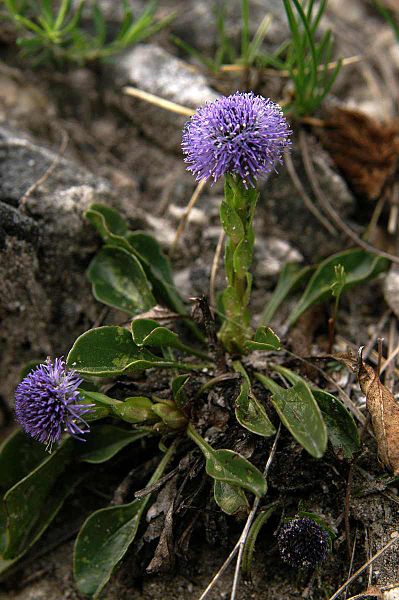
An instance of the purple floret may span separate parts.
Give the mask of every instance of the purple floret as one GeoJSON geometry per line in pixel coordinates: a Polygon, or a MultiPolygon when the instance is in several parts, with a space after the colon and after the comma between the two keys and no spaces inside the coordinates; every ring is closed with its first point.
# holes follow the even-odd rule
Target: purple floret
{"type": "Polygon", "coordinates": [[[293,519],[282,526],[277,538],[280,555],[283,561],[294,567],[314,568],[326,560],[329,549],[329,536],[326,530],[313,520],[307,517],[293,519]]]}
{"type": "Polygon", "coordinates": [[[59,442],[64,431],[81,441],[90,428],[83,416],[91,411],[91,405],[85,404],[77,389],[83,381],[74,370],[67,370],[64,360],[56,357],[53,364],[49,358],[46,363],[40,365],[29,373],[17,387],[15,395],[16,402],[15,407],[16,417],[23,430],[43,444],[51,451],[53,444],[59,442]]]}
{"type": "Polygon", "coordinates": [[[249,93],[237,93],[221,98],[198,109],[187,123],[183,131],[182,149],[189,169],[199,180],[211,178],[215,181],[225,174],[233,174],[241,178],[245,185],[255,187],[256,180],[261,177],[266,178],[282,159],[283,154],[290,146],[290,139],[291,130],[278,105],[269,99],[249,93]]]}

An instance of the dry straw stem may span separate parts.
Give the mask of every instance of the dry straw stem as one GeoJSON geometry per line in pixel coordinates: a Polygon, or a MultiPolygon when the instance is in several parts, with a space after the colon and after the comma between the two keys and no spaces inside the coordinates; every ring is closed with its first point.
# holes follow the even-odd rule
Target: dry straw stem
{"type": "Polygon", "coordinates": [[[355,580],[372,564],[382,555],[394,545],[399,539],[399,535],[397,531],[396,531],[391,534],[392,539],[391,539],[373,556],[365,563],[328,599],[331,600],[336,600],[354,580],[355,580]]]}
{"type": "Polygon", "coordinates": [[[378,448],[378,454],[381,461],[384,465],[396,475],[399,475],[399,405],[396,401],[391,391],[381,383],[377,372],[363,361],[360,350],[360,359],[358,375],[359,384],[366,397],[367,408],[372,420],[372,424],[376,439],[378,448]]]}
{"type": "Polygon", "coordinates": [[[190,117],[194,114],[195,110],[193,109],[176,103],[162,98],[158,96],[131,86],[127,86],[123,88],[123,93],[141,100],[145,101],[158,107],[181,115],[190,117]]]}
{"type": "Polygon", "coordinates": [[[171,250],[173,254],[176,247],[183,232],[191,212],[198,200],[204,188],[206,183],[205,179],[199,181],[190,199],[186,209],[179,223],[172,246],[171,250]]]}
{"type": "MultiPolygon", "coordinates": [[[[277,77],[288,78],[291,76],[291,72],[287,70],[280,70],[269,68],[258,68],[257,70],[262,73],[271,76],[277,77]]],[[[241,72],[247,69],[248,67],[244,65],[235,64],[229,65],[227,64],[220,67],[220,72],[241,72]]],[[[360,55],[356,55],[349,57],[342,59],[342,66],[348,66],[360,62],[364,58],[360,55]]],[[[334,61],[327,64],[327,70],[333,70],[336,68],[338,61],[334,61]]],[[[318,70],[320,72],[324,71],[326,65],[319,65],[318,70]]],[[[296,71],[293,72],[296,74],[296,71]]]]}

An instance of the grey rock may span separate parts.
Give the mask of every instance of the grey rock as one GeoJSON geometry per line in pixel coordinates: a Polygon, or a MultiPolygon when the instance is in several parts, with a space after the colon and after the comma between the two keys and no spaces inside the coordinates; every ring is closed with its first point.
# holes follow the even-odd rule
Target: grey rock
{"type": "Polygon", "coordinates": [[[283,266],[287,262],[301,262],[303,259],[302,255],[285,240],[271,236],[261,240],[256,240],[255,247],[255,276],[266,277],[274,277],[279,274],[283,266]]]}
{"type": "MultiPolygon", "coordinates": [[[[117,82],[121,85],[129,83],[144,91],[185,106],[193,108],[216,99],[219,95],[209,87],[205,77],[165,50],[153,44],[143,44],[137,46],[125,53],[118,63],[118,71],[117,82]]],[[[170,150],[180,150],[181,138],[181,131],[188,117],[182,116],[150,104],[144,101],[130,98],[130,105],[129,115],[145,134],[163,147],[170,150]]]]}
{"type": "Polygon", "coordinates": [[[47,355],[65,355],[76,337],[91,326],[102,309],[92,296],[90,287],[84,273],[99,243],[96,234],[84,218],[84,212],[92,202],[106,202],[131,215],[133,209],[136,219],[138,211],[134,209],[135,200],[128,202],[115,195],[108,182],[95,176],[65,159],[61,160],[52,175],[29,197],[24,210],[18,207],[20,199],[29,187],[44,174],[57,155],[17,133],[0,127],[0,321],[2,325],[0,332],[0,395],[11,401],[21,367],[30,359],[45,359],[47,355]]]}
{"type": "Polygon", "coordinates": [[[399,318],[399,269],[398,265],[392,265],[389,271],[384,280],[384,296],[387,303],[397,318],[399,318]]]}

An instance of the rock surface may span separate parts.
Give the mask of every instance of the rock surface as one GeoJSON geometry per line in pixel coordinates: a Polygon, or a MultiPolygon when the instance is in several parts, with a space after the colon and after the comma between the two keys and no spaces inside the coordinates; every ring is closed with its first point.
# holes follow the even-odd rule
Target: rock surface
{"type": "Polygon", "coordinates": [[[109,184],[65,159],[61,160],[51,177],[31,195],[23,209],[18,208],[20,199],[30,186],[42,176],[56,157],[54,153],[7,129],[0,127],[0,321],[2,325],[0,333],[0,395],[11,401],[18,373],[23,364],[33,358],[41,359],[49,355],[66,353],[77,334],[91,326],[102,308],[93,298],[84,272],[98,244],[96,236],[82,215],[91,202],[104,202],[123,209],[128,215],[132,206],[113,193],[109,184]]]}
{"type": "MultiPolygon", "coordinates": [[[[184,106],[195,108],[217,98],[218,94],[210,88],[204,76],[159,46],[152,44],[141,44],[127,52],[118,64],[119,75],[116,80],[120,83],[129,83],[144,91],[184,106]]],[[[131,99],[135,109],[130,114],[134,116],[135,122],[140,125],[145,134],[167,149],[179,150],[181,143],[181,131],[188,118],[158,107],[141,100],[131,99]]]]}

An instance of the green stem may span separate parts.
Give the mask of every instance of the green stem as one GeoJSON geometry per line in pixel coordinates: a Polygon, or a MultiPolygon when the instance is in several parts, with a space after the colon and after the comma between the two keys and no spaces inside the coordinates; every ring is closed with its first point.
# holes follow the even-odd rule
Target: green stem
{"type": "Polygon", "coordinates": [[[207,460],[212,454],[213,450],[211,446],[206,442],[194,428],[189,422],[186,432],[189,438],[196,443],[203,453],[207,460]]]}
{"type": "Polygon", "coordinates": [[[251,337],[250,314],[248,310],[252,281],[250,269],[252,263],[254,240],[253,221],[256,204],[258,197],[258,192],[251,187],[246,188],[243,181],[235,178],[231,175],[227,175],[225,179],[225,194],[220,210],[221,222],[226,234],[225,261],[225,271],[228,284],[222,296],[225,320],[219,333],[219,337],[227,350],[234,353],[243,353],[245,341],[251,337]]]}

